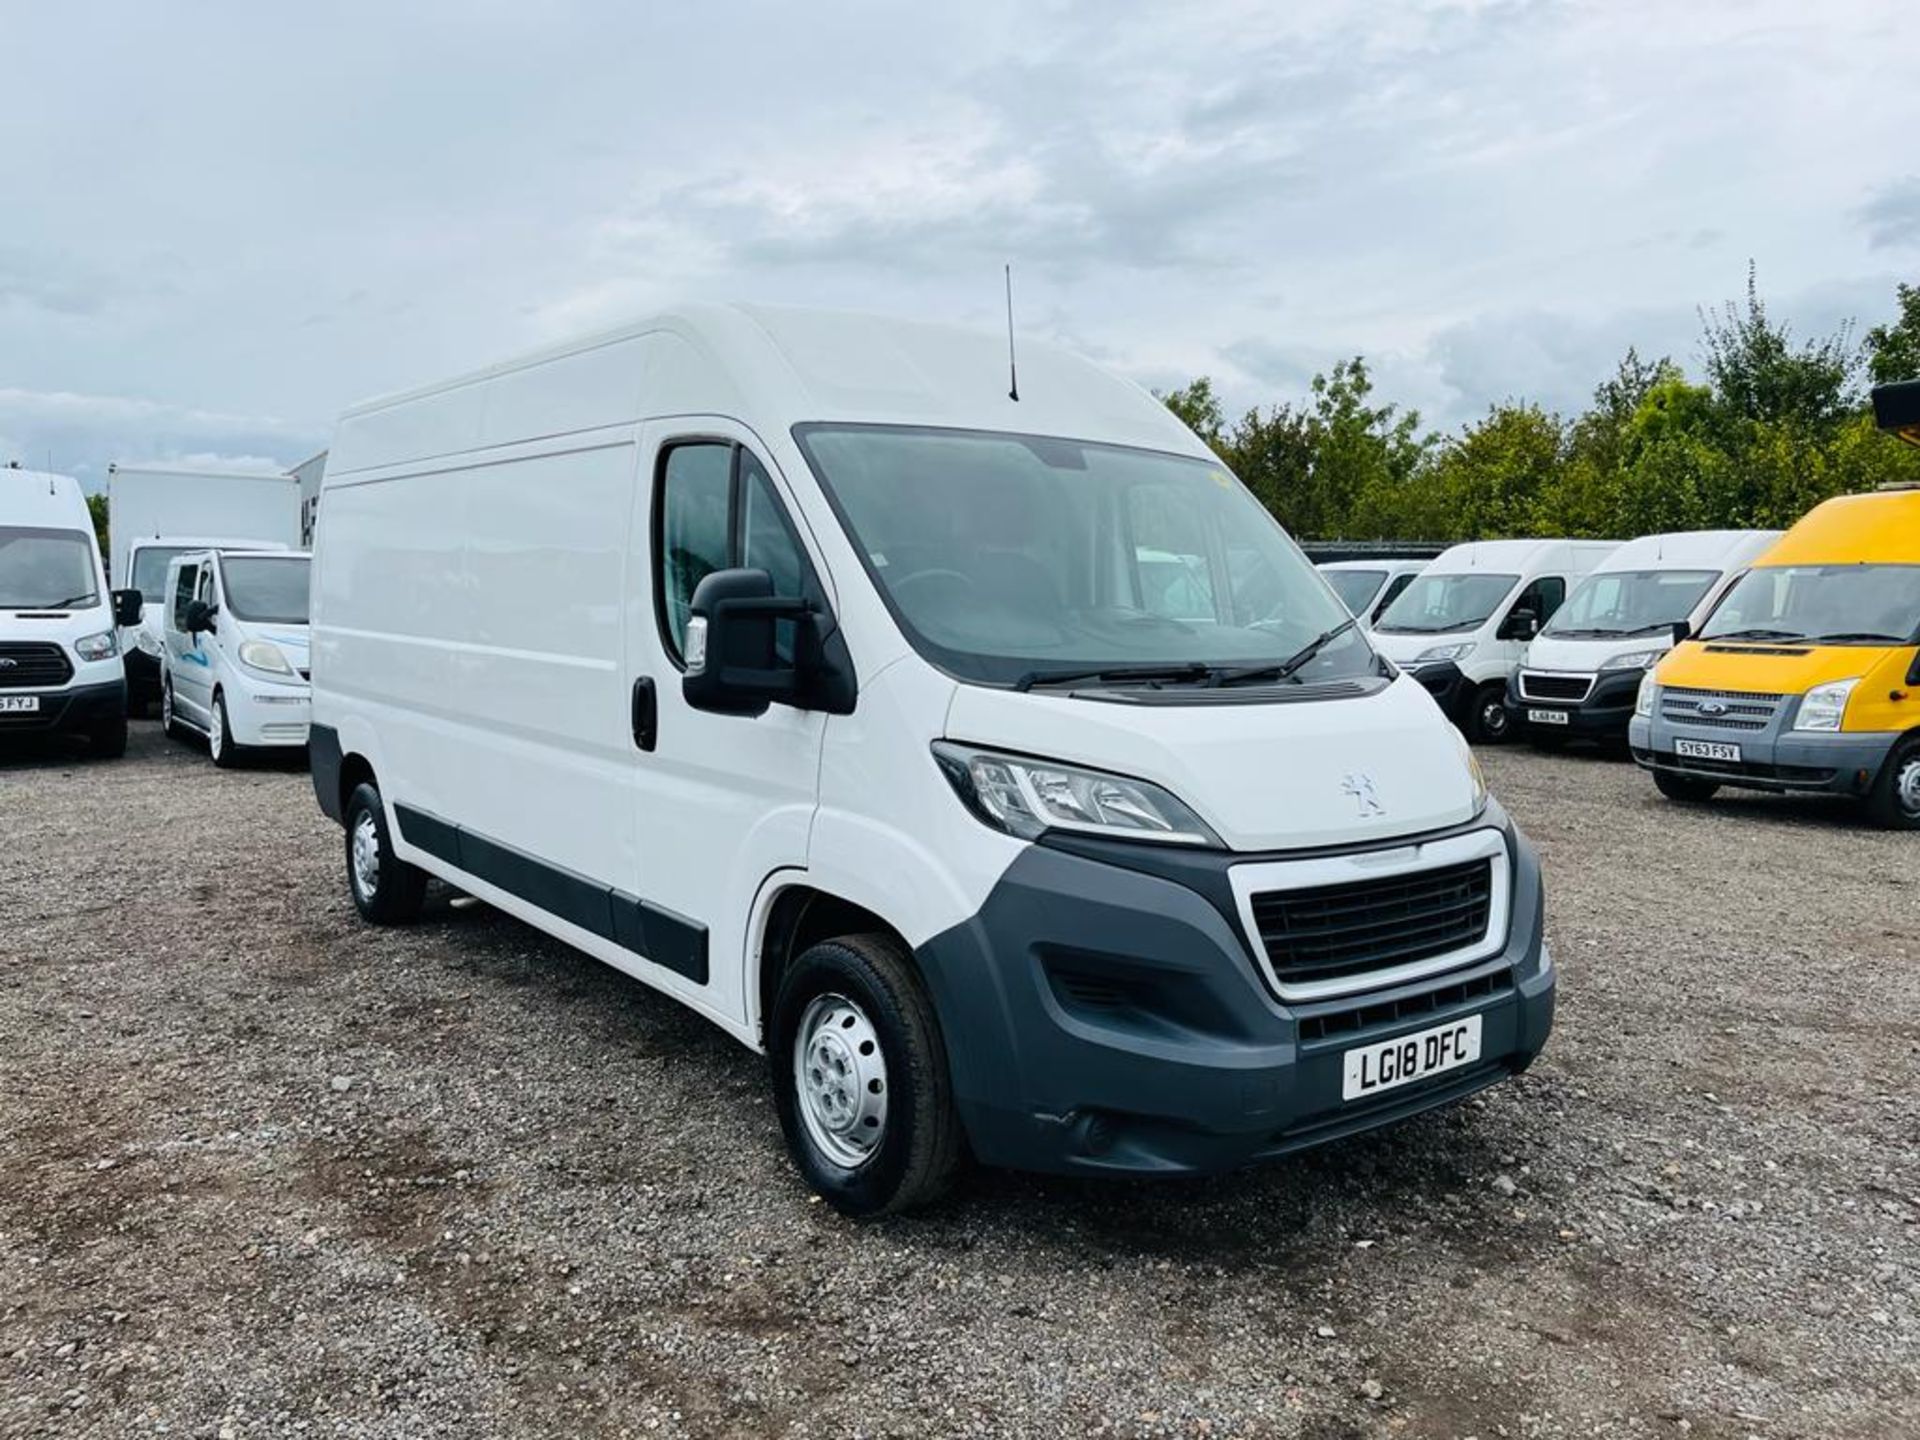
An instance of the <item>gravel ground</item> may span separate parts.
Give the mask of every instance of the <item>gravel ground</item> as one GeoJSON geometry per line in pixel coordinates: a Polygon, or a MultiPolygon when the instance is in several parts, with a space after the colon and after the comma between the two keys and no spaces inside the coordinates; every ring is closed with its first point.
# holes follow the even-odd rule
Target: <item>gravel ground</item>
{"type": "Polygon", "coordinates": [[[1255,1436],[1920,1435],[1920,846],[1818,802],[1732,797],[1700,810],[1664,803],[1628,764],[1593,756],[1487,753],[1493,785],[1543,850],[1561,987],[1559,1030],[1532,1072],[1466,1106],[1264,1170],[1206,1182],[1114,1185],[981,1172],[938,1211],[862,1228],[812,1201],[784,1160],[760,1060],[671,1003],[484,907],[440,901],[417,929],[381,932],[357,923],[346,897],[339,842],[297,768],[223,772],[139,723],[126,761],[0,760],[0,1436],[1251,1435],[1255,1436]]]}

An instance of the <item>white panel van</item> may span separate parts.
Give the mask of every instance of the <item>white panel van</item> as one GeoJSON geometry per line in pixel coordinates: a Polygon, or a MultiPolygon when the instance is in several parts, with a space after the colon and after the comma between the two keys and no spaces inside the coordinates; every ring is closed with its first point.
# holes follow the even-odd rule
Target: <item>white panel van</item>
{"type": "Polygon", "coordinates": [[[1429,564],[1427,559],[1384,558],[1325,562],[1317,566],[1349,611],[1359,619],[1363,627],[1370,627],[1429,564]]]}
{"type": "Polygon", "coordinates": [[[115,620],[137,613],[137,597],[110,593],[90,512],[78,483],[72,477],[10,468],[0,469],[0,740],[31,736],[77,736],[87,741],[90,752],[107,758],[123,755],[126,746],[125,677],[115,620]]]}
{"type": "Polygon", "coordinates": [[[1617,548],[1616,542],[1551,539],[1517,539],[1471,542],[1452,547],[1433,560],[1373,625],[1373,642],[1380,652],[1418,679],[1471,741],[1497,744],[1510,734],[1510,717],[1505,704],[1508,683],[1526,647],[1577,584],[1617,548]]]}
{"type": "Polygon", "coordinates": [[[1506,703],[1512,730],[1549,749],[1575,737],[1625,745],[1642,675],[1661,660],[1677,640],[1692,633],[1733,585],[1782,532],[1722,530],[1652,535],[1619,545],[1573,592],[1526,649],[1509,686],[1506,703]]]}
{"type": "Polygon", "coordinates": [[[236,766],[249,751],[306,746],[309,720],[309,555],[283,551],[222,550],[178,557],[169,564],[164,588],[161,723],[170,736],[203,735],[215,766],[236,766]]]}
{"type": "Polygon", "coordinates": [[[1086,1174],[1194,1174],[1277,1156],[1458,1100],[1526,1066],[1547,1038],[1554,996],[1537,863],[1422,686],[1386,665],[1295,545],[1201,442],[1146,393],[1058,350],[1023,345],[1015,399],[1003,336],[849,315],[762,308],[686,309],[348,412],[330,449],[314,575],[311,765],[319,805],[343,825],[346,880],[359,913],[377,924],[414,919],[434,875],[670,994],[765,1055],[786,1139],[807,1182],[849,1214],[896,1210],[939,1194],[963,1159],[1086,1174]]]}

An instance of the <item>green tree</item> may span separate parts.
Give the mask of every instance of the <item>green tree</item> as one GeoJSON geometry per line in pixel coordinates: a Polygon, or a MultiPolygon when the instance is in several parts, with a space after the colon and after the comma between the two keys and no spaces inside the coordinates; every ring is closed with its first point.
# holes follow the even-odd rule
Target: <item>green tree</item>
{"type": "Polygon", "coordinates": [[[108,501],[106,496],[97,494],[88,494],[86,499],[99,547],[104,558],[108,555],[108,501]]]}
{"type": "Polygon", "coordinates": [[[1222,450],[1226,425],[1223,408],[1210,377],[1202,376],[1186,385],[1167,392],[1153,392],[1182,423],[1218,452],[1222,450]]]}
{"type": "Polygon", "coordinates": [[[1897,319],[1891,323],[1876,326],[1868,331],[1865,342],[1870,378],[1875,385],[1920,378],[1920,286],[1901,283],[1896,286],[1897,319]]]}
{"type": "Polygon", "coordinates": [[[1852,340],[1850,321],[1828,337],[1796,344],[1787,325],[1772,321],[1758,292],[1756,272],[1750,263],[1744,307],[1729,301],[1717,312],[1701,311],[1707,378],[1722,409],[1735,421],[1832,427],[1858,409],[1860,399],[1855,382],[1861,358],[1852,340]]]}
{"type": "Polygon", "coordinates": [[[1550,522],[1542,532],[1539,500],[1555,488],[1566,459],[1566,431],[1560,419],[1532,403],[1510,401],[1490,408],[1487,415],[1441,445],[1429,482],[1445,506],[1447,529],[1444,538],[1479,538],[1530,532],[1557,533],[1557,522],[1550,522]]]}

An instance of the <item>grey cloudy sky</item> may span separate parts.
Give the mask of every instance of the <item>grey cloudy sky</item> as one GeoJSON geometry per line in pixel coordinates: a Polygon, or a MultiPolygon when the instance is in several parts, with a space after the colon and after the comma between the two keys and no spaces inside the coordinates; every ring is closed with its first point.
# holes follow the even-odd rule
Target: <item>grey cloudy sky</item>
{"type": "Polygon", "coordinates": [[[344,405],[687,297],[845,306],[997,324],[1001,260],[1014,262],[1024,329],[1064,341],[1151,385],[1211,372],[1236,406],[1294,396],[1314,369],[1356,351],[1375,362],[1384,392],[1451,426],[1507,395],[1576,408],[1627,345],[1693,358],[1698,306],[1738,294],[1751,256],[1774,308],[1808,332],[1887,316],[1895,279],[1920,280],[1920,89],[1893,1],[1497,0],[1131,4],[648,3],[160,4],[0,0],[0,453],[99,480],[109,459],[260,457],[287,464],[320,447],[344,405]]]}

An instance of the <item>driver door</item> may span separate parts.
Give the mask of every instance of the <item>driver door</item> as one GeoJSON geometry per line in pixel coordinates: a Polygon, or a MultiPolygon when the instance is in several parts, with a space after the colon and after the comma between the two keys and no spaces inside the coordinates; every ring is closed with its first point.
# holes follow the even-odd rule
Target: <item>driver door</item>
{"type": "Polygon", "coordinates": [[[189,635],[186,629],[186,613],[190,603],[197,600],[212,604],[212,561],[203,560],[193,565],[180,567],[178,586],[170,602],[167,630],[170,669],[176,710],[193,723],[204,728],[209,722],[212,683],[211,656],[207,648],[212,637],[205,632],[189,635]]]}

